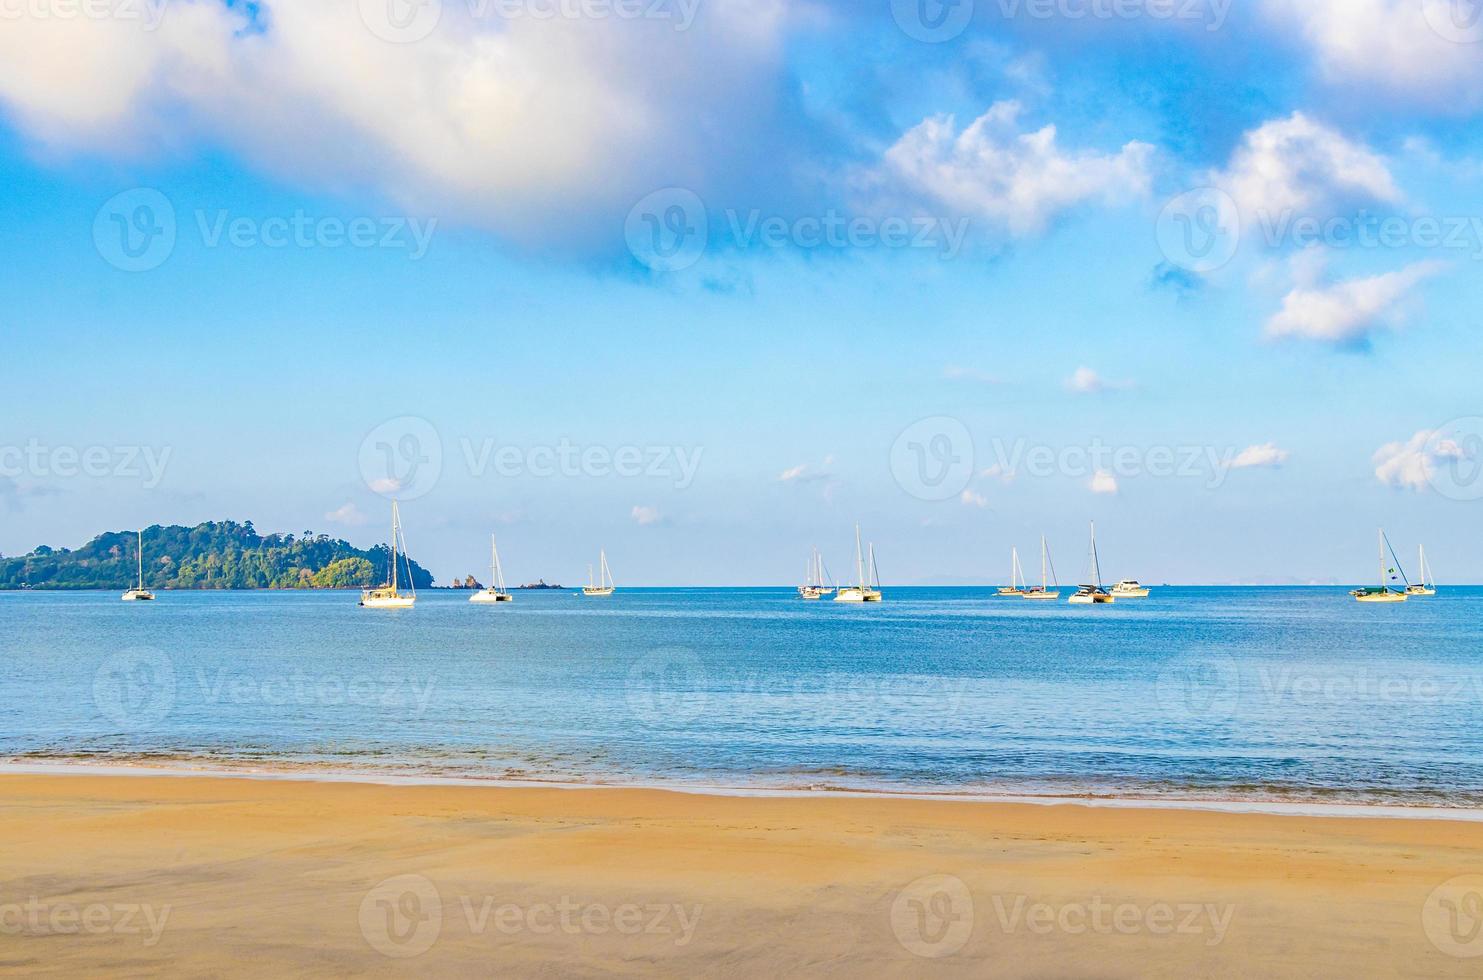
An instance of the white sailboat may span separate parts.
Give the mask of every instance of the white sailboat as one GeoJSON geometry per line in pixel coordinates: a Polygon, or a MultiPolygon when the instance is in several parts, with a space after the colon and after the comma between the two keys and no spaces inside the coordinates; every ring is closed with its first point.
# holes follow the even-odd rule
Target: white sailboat
{"type": "Polygon", "coordinates": [[[491,534],[491,586],[479,591],[470,597],[470,602],[477,603],[493,603],[514,601],[512,594],[506,590],[498,555],[495,535],[491,534]]]}
{"type": "Polygon", "coordinates": [[[124,601],[151,601],[155,599],[154,593],[144,588],[142,558],[142,531],[137,532],[138,568],[138,582],[137,587],[126,590],[120,598],[124,601]]]}
{"type": "Polygon", "coordinates": [[[1015,596],[1022,595],[1027,591],[1025,578],[1017,552],[1017,547],[1012,547],[1012,559],[1011,586],[999,588],[997,594],[1001,596],[1015,596]]]}
{"type": "Polygon", "coordinates": [[[1046,540],[1043,535],[1041,539],[1042,567],[1041,584],[1039,588],[1028,588],[1021,592],[1021,598],[1032,600],[1059,600],[1060,591],[1050,589],[1049,584],[1055,580],[1053,565],[1050,561],[1046,540]],[[1049,569],[1049,581],[1046,573],[1049,569]]]}
{"type": "Polygon", "coordinates": [[[399,554],[405,559],[405,543],[402,537],[398,502],[392,500],[392,528],[389,585],[363,590],[359,606],[367,608],[394,609],[412,608],[416,602],[415,583],[412,579],[409,561],[407,565],[410,592],[405,593],[400,590],[399,569],[399,554]]]}
{"type": "Polygon", "coordinates": [[[1095,539],[1095,523],[1091,523],[1090,567],[1091,575],[1094,584],[1081,585],[1076,593],[1069,598],[1068,604],[1109,604],[1115,602],[1115,597],[1103,588],[1100,573],[1100,568],[1095,539]]]}
{"type": "Polygon", "coordinates": [[[593,568],[589,564],[589,585],[581,590],[583,595],[594,597],[610,596],[615,592],[615,588],[604,550],[600,550],[600,570],[597,580],[593,580],[593,568]]]}
{"type": "Polygon", "coordinates": [[[1406,592],[1407,596],[1435,596],[1437,592],[1434,578],[1424,552],[1424,546],[1418,546],[1418,554],[1420,583],[1407,586],[1406,592]]]}
{"type": "Polygon", "coordinates": [[[1378,549],[1379,583],[1378,587],[1364,587],[1352,590],[1350,594],[1359,602],[1368,603],[1394,603],[1407,601],[1410,585],[1407,581],[1407,591],[1402,591],[1391,588],[1388,584],[1388,576],[1392,573],[1398,573],[1404,581],[1404,574],[1397,559],[1394,568],[1387,570],[1386,555],[1388,550],[1393,560],[1395,555],[1382,528],[1378,533],[1378,549]]]}
{"type": "Polygon", "coordinates": [[[840,588],[834,597],[834,601],[858,603],[883,601],[883,595],[879,588],[879,577],[876,567],[872,542],[869,553],[869,574],[867,574],[865,556],[862,550],[860,530],[858,523],[856,527],[857,579],[858,585],[840,588]]]}
{"type": "Polygon", "coordinates": [[[807,570],[805,584],[798,587],[799,596],[806,600],[817,600],[826,595],[832,595],[835,591],[831,577],[827,577],[827,572],[823,565],[821,553],[815,546],[812,550],[807,570]]]}

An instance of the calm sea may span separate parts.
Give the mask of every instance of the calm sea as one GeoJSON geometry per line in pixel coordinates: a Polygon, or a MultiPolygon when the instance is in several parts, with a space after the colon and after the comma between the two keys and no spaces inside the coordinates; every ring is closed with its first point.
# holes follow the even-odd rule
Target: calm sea
{"type": "Polygon", "coordinates": [[[466,594],[428,592],[411,612],[365,611],[346,593],[162,593],[154,604],[123,604],[113,593],[0,593],[0,757],[22,760],[89,760],[609,783],[675,783],[718,787],[845,788],[898,791],[1303,800],[1465,805],[1483,804],[1483,589],[1444,589],[1437,598],[1390,606],[1357,605],[1341,589],[1159,588],[1150,599],[1092,608],[992,598],[986,589],[893,589],[880,607],[802,602],[789,590],[623,590],[610,599],[584,599],[570,592],[518,592],[514,604],[470,606],[466,594]]]}

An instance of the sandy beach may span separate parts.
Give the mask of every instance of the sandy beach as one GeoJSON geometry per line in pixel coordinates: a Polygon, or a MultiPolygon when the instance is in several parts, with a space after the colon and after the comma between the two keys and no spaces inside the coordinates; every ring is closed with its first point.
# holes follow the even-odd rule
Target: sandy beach
{"type": "Polygon", "coordinates": [[[1475,920],[1483,860],[1483,826],[1479,823],[865,798],[706,796],[663,791],[367,784],[190,776],[0,774],[0,972],[91,976],[208,975],[230,970],[262,975],[771,976],[786,972],[822,976],[1476,976],[1483,948],[1475,920]]]}

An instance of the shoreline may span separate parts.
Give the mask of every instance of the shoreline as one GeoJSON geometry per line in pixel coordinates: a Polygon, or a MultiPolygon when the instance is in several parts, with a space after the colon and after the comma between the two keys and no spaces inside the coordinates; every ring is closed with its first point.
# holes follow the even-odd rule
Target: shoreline
{"type": "Polygon", "coordinates": [[[774,787],[654,780],[606,783],[593,781],[551,780],[383,772],[329,767],[216,766],[50,761],[40,762],[0,759],[0,776],[72,777],[119,777],[253,781],[400,787],[428,787],[511,790],[631,791],[742,799],[895,800],[1000,806],[1079,807],[1091,810],[1141,810],[1186,813],[1247,814],[1299,818],[1404,820],[1483,823],[1483,808],[1354,802],[1293,802],[1259,799],[1122,795],[942,792],[828,787],[774,787]]]}

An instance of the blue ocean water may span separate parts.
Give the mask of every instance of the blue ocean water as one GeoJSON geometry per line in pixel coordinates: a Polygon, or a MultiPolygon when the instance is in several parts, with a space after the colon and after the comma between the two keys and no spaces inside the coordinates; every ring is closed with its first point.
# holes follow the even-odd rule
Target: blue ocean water
{"type": "Polygon", "coordinates": [[[1476,805],[1483,801],[1483,589],[1444,589],[1439,597],[1390,606],[1361,606],[1337,588],[1156,588],[1152,598],[1093,608],[995,598],[983,588],[894,588],[878,607],[800,601],[791,590],[623,590],[609,599],[584,599],[571,592],[517,592],[514,604],[476,607],[462,593],[426,592],[412,611],[369,611],[349,593],[162,593],[154,604],[121,603],[113,593],[0,593],[0,756],[14,760],[90,760],[606,783],[666,783],[712,786],[1476,805]]]}

